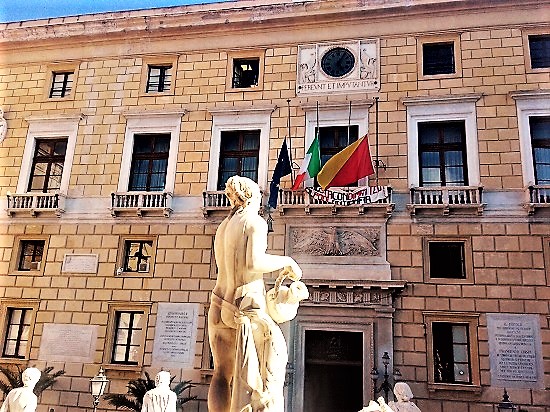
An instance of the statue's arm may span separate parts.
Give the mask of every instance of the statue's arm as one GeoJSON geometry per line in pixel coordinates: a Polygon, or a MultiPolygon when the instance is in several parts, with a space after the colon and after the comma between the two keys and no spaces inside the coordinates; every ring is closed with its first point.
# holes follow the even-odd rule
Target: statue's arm
{"type": "Polygon", "coordinates": [[[289,271],[289,277],[296,280],[301,278],[302,272],[299,266],[291,257],[287,256],[274,255],[266,253],[267,247],[267,224],[260,216],[248,227],[247,260],[247,270],[251,272],[260,273],[266,273],[285,268],[289,271]]]}

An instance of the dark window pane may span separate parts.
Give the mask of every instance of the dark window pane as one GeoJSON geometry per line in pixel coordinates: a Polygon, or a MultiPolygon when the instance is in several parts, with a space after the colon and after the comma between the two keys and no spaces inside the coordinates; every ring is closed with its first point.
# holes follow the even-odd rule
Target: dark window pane
{"type": "Polygon", "coordinates": [[[468,184],[467,173],[465,126],[463,121],[451,121],[447,122],[423,122],[418,124],[418,130],[420,173],[420,186],[444,186],[448,185],[461,186],[468,184]]]}
{"type": "Polygon", "coordinates": [[[529,118],[533,154],[533,158],[535,175],[535,184],[540,185],[550,185],[550,117],[534,117],[529,118]]]}
{"type": "Polygon", "coordinates": [[[26,308],[8,308],[7,312],[6,333],[4,340],[2,352],[2,356],[14,358],[24,358],[26,354],[26,349],[28,344],[30,329],[31,313],[32,309],[26,308]]]}
{"type": "Polygon", "coordinates": [[[116,321],[115,319],[115,333],[113,339],[113,346],[111,362],[116,363],[134,365],[138,363],[139,347],[136,343],[141,341],[141,337],[142,329],[141,322],[144,312],[131,311],[127,312],[115,312],[116,321]]]}
{"type": "Polygon", "coordinates": [[[466,278],[464,248],[464,242],[429,242],[428,246],[429,250],[429,272],[430,278],[451,278],[462,279],[466,278]]]}
{"type": "Polygon", "coordinates": [[[543,35],[534,35],[528,37],[529,41],[529,45],[531,61],[531,66],[533,69],[542,68],[546,68],[550,67],[550,35],[547,34],[543,35]]]}
{"type": "Polygon", "coordinates": [[[423,75],[451,74],[455,73],[454,48],[454,42],[448,43],[427,43],[423,44],[423,75]]]}
{"type": "Polygon", "coordinates": [[[230,177],[234,175],[239,175],[247,177],[257,182],[257,175],[259,154],[260,136],[260,130],[252,130],[250,131],[223,131],[221,134],[220,155],[220,159],[218,181],[218,190],[225,190],[225,184],[230,177]]]}
{"type": "Polygon", "coordinates": [[[232,88],[246,88],[253,87],[258,85],[259,73],[259,59],[233,59],[233,71],[232,88]]]}
{"type": "Polygon", "coordinates": [[[52,192],[60,189],[64,166],[67,143],[67,139],[37,139],[34,157],[30,175],[28,191],[52,192]]]}
{"type": "Polygon", "coordinates": [[[146,93],[153,92],[161,92],[166,91],[170,89],[171,75],[171,71],[172,67],[170,64],[165,66],[149,66],[148,72],[148,76],[146,88],[146,93]]]}
{"type": "Polygon", "coordinates": [[[444,322],[434,322],[432,326],[433,349],[434,363],[434,378],[435,382],[446,383],[467,384],[471,384],[470,346],[468,336],[468,324],[455,324],[444,322]]]}
{"type": "Polygon", "coordinates": [[[152,241],[125,241],[124,260],[124,272],[149,272],[149,262],[152,255],[152,251],[153,245],[152,241]]]}
{"type": "Polygon", "coordinates": [[[52,83],[49,96],[50,98],[55,97],[63,97],[68,96],[72,88],[73,78],[73,72],[54,72],[52,76],[52,83]]]}
{"type": "Polygon", "coordinates": [[[150,134],[134,135],[134,146],[129,186],[128,191],[164,191],[165,185],[169,154],[170,136],[165,134],[160,135],[150,134]]]}
{"type": "Polygon", "coordinates": [[[41,240],[22,240],[20,248],[21,252],[18,265],[18,270],[23,271],[40,270],[40,263],[42,259],[44,249],[45,241],[41,240]]]}

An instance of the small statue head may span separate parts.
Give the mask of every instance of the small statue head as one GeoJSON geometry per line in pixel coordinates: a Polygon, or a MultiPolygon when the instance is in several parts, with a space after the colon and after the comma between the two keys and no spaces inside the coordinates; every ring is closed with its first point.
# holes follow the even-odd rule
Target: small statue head
{"type": "Polygon", "coordinates": [[[170,373],[166,371],[161,371],[156,375],[155,380],[155,386],[158,387],[169,387],[171,378],[170,373]]]}
{"type": "Polygon", "coordinates": [[[22,381],[24,386],[33,389],[39,380],[41,376],[41,371],[36,368],[32,367],[24,370],[22,374],[22,381]]]}
{"type": "Polygon", "coordinates": [[[413,394],[408,384],[407,384],[403,382],[399,382],[395,384],[394,389],[394,393],[398,402],[408,402],[413,398],[413,394]]]}
{"type": "Polygon", "coordinates": [[[259,210],[261,203],[261,192],[256,182],[248,178],[240,176],[232,176],[227,180],[225,192],[230,201],[233,208],[244,208],[250,206],[255,209],[259,210]]]}

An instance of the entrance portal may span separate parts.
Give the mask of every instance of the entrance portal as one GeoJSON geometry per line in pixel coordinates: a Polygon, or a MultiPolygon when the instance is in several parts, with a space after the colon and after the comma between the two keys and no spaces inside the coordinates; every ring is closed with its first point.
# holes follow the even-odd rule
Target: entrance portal
{"type": "Polygon", "coordinates": [[[305,330],[305,343],[304,404],[304,412],[356,412],[363,408],[363,333],[359,332],[316,330],[305,330]]]}

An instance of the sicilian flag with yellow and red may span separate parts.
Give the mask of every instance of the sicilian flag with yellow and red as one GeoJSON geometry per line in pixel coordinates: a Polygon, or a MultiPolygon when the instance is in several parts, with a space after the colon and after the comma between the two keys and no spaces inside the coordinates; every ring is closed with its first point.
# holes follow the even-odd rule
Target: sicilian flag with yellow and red
{"type": "Polygon", "coordinates": [[[374,174],[374,170],[370,153],[367,134],[352,144],[343,149],[328,160],[317,175],[317,180],[323,191],[330,187],[334,187],[345,186],[356,182],[360,179],[368,176],[374,174]]]}

